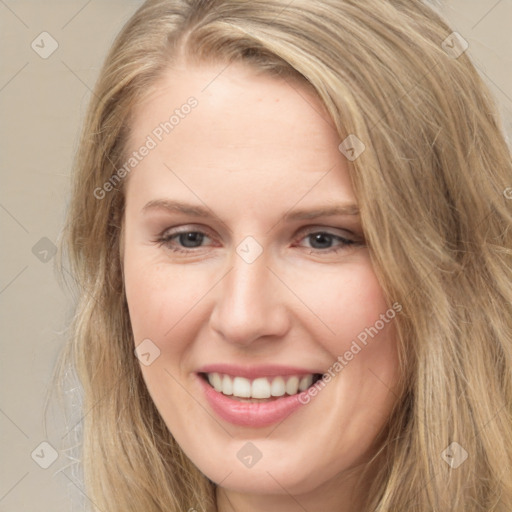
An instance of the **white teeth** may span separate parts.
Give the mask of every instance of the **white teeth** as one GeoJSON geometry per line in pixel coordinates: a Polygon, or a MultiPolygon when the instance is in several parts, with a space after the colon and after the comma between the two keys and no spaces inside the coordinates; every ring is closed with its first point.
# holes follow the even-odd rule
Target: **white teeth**
{"type": "Polygon", "coordinates": [[[270,398],[271,394],[270,384],[267,378],[256,378],[252,383],[252,392],[251,394],[252,398],[259,398],[261,399],[266,398],[270,398]]]}
{"type": "Polygon", "coordinates": [[[262,377],[252,380],[242,377],[233,377],[216,373],[208,373],[207,377],[210,384],[215,390],[229,396],[233,396],[241,398],[267,399],[271,397],[280,397],[286,395],[293,395],[306,390],[313,384],[313,375],[311,374],[301,377],[296,375],[290,376],[262,377]]]}
{"type": "Polygon", "coordinates": [[[228,375],[224,375],[222,381],[222,388],[221,392],[226,395],[233,395],[233,384],[232,379],[228,375]]]}
{"type": "Polygon", "coordinates": [[[308,375],[301,378],[299,385],[299,391],[304,391],[309,388],[312,384],[313,380],[313,376],[312,375],[308,375]]]}
{"type": "Polygon", "coordinates": [[[292,395],[297,393],[299,385],[299,377],[295,376],[291,376],[286,383],[286,392],[288,395],[292,395]]]}
{"type": "Polygon", "coordinates": [[[251,398],[251,383],[248,379],[241,377],[235,377],[233,380],[233,388],[232,386],[233,395],[238,397],[245,398],[251,398]]]}
{"type": "Polygon", "coordinates": [[[275,377],[272,382],[271,387],[271,395],[275,397],[279,397],[284,395],[286,391],[284,378],[282,377],[275,377]]]}
{"type": "Polygon", "coordinates": [[[216,391],[219,392],[223,389],[222,380],[218,373],[211,373],[213,374],[208,374],[209,381],[216,391]]]}

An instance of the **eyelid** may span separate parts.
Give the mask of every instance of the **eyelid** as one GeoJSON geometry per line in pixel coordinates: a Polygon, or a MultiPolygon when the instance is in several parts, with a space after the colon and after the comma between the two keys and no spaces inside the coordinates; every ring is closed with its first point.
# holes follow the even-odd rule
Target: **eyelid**
{"type": "Polygon", "coordinates": [[[198,250],[218,246],[218,242],[216,241],[216,237],[210,234],[210,230],[206,229],[202,226],[201,227],[192,225],[179,225],[181,226],[169,227],[157,234],[153,241],[156,244],[160,247],[166,246],[175,253],[192,254],[198,250]],[[210,239],[211,243],[206,245],[202,245],[192,248],[181,247],[176,239],[182,234],[191,232],[203,234],[206,240],[210,239]]]}
{"type": "Polygon", "coordinates": [[[322,226],[307,226],[299,230],[296,236],[296,240],[299,240],[306,236],[317,233],[325,233],[334,236],[348,239],[352,240],[356,242],[361,240],[361,236],[348,229],[339,228],[322,226]]]}
{"type": "MultiPolygon", "coordinates": [[[[219,246],[219,241],[217,236],[212,234],[212,230],[207,226],[195,224],[186,224],[166,228],[158,235],[154,241],[160,245],[175,245],[180,248],[172,249],[176,252],[189,253],[197,252],[200,249],[205,249],[219,246]],[[184,233],[192,233],[190,232],[203,234],[205,238],[210,240],[209,244],[199,246],[192,248],[182,248],[176,241],[172,242],[173,239],[184,233]]],[[[364,245],[364,238],[350,230],[337,227],[332,227],[313,225],[301,227],[292,239],[292,245],[301,245],[301,242],[309,236],[319,233],[326,234],[335,238],[340,242],[342,247],[364,245]]],[[[337,252],[341,248],[332,248],[330,249],[311,249],[316,252],[326,254],[330,252],[337,252]]]]}
{"type": "MultiPolygon", "coordinates": [[[[310,234],[319,233],[326,233],[335,236],[339,236],[343,238],[350,237],[356,240],[360,239],[361,237],[352,231],[347,229],[321,226],[307,226],[300,229],[294,237],[295,240],[299,239],[310,234]]],[[[159,238],[190,232],[199,232],[206,235],[212,239],[216,238],[208,227],[194,224],[187,224],[174,227],[168,227],[159,234],[159,238]]]]}
{"type": "Polygon", "coordinates": [[[199,225],[191,224],[183,225],[173,227],[169,227],[164,230],[159,234],[159,238],[168,237],[181,234],[183,233],[196,232],[202,233],[212,239],[215,238],[207,227],[199,225]]]}

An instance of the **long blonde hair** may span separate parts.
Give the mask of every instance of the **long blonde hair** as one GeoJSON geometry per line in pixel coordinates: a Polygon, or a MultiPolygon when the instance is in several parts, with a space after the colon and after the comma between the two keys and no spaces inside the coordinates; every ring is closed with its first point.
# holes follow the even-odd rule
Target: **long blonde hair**
{"type": "Polygon", "coordinates": [[[80,292],[68,344],[62,356],[60,368],[75,367],[84,392],[82,461],[87,495],[99,510],[114,512],[153,512],[215,509],[215,487],[182,452],[159,415],[144,384],[134,348],[123,284],[120,250],[125,180],[115,184],[114,190],[99,198],[93,192],[104,185],[124,163],[132,110],[180,54],[190,61],[245,62],[261,72],[299,81],[315,90],[338,129],[340,142],[352,133],[367,147],[349,166],[373,263],[387,297],[404,305],[396,320],[404,391],[383,435],[379,451],[387,453],[368,494],[367,512],[454,510],[469,512],[511,512],[512,502],[512,201],[505,192],[512,186],[512,163],[492,100],[466,54],[453,54],[453,32],[428,6],[413,0],[205,0],[149,0],[143,4],[119,34],[104,64],[90,104],[76,161],[72,198],[62,248],[80,292]]]}

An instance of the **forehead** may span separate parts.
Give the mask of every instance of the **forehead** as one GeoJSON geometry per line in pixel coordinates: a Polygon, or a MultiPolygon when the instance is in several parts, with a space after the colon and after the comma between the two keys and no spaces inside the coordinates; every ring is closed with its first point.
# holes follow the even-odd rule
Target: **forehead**
{"type": "Polygon", "coordinates": [[[287,183],[291,190],[296,180],[305,180],[310,186],[328,171],[335,168],[344,188],[350,188],[345,162],[338,149],[340,141],[333,124],[320,100],[307,88],[298,83],[260,74],[243,63],[186,66],[182,65],[168,69],[154,86],[151,93],[134,110],[128,153],[135,151],[150,138],[152,148],[138,164],[129,181],[138,184],[137,188],[150,188],[154,191],[170,176],[170,168],[175,175],[184,176],[196,190],[223,185],[252,190],[254,196],[259,190],[268,194],[287,183]]]}
{"type": "Polygon", "coordinates": [[[148,96],[134,109],[130,143],[136,143],[161,124],[167,123],[175,112],[181,119],[173,128],[171,137],[164,137],[169,144],[181,135],[194,138],[204,144],[216,145],[229,137],[242,143],[245,138],[247,146],[252,141],[274,145],[299,142],[306,135],[311,143],[336,143],[338,137],[335,128],[322,103],[310,88],[296,80],[280,79],[259,73],[243,63],[190,65],[182,63],[167,70],[152,87],[148,96]],[[189,114],[180,111],[190,98],[195,98],[197,105],[189,114]]]}

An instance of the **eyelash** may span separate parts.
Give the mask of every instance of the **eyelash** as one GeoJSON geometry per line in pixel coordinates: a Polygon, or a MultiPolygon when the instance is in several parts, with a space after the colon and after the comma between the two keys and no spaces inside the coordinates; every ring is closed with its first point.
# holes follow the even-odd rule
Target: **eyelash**
{"type": "MultiPolygon", "coordinates": [[[[190,254],[203,247],[202,246],[186,249],[179,247],[170,245],[174,239],[178,239],[180,235],[184,235],[192,233],[201,235],[206,238],[210,238],[205,232],[198,230],[189,229],[185,230],[172,232],[165,232],[154,241],[160,247],[165,245],[172,252],[184,254],[190,254]]],[[[322,249],[309,248],[311,253],[324,254],[336,253],[350,246],[358,244],[359,242],[355,240],[348,239],[325,230],[317,230],[307,232],[298,239],[299,241],[315,235],[326,235],[332,238],[331,240],[340,242],[339,246],[322,249]]],[[[204,237],[201,241],[204,241],[204,237]]]]}

